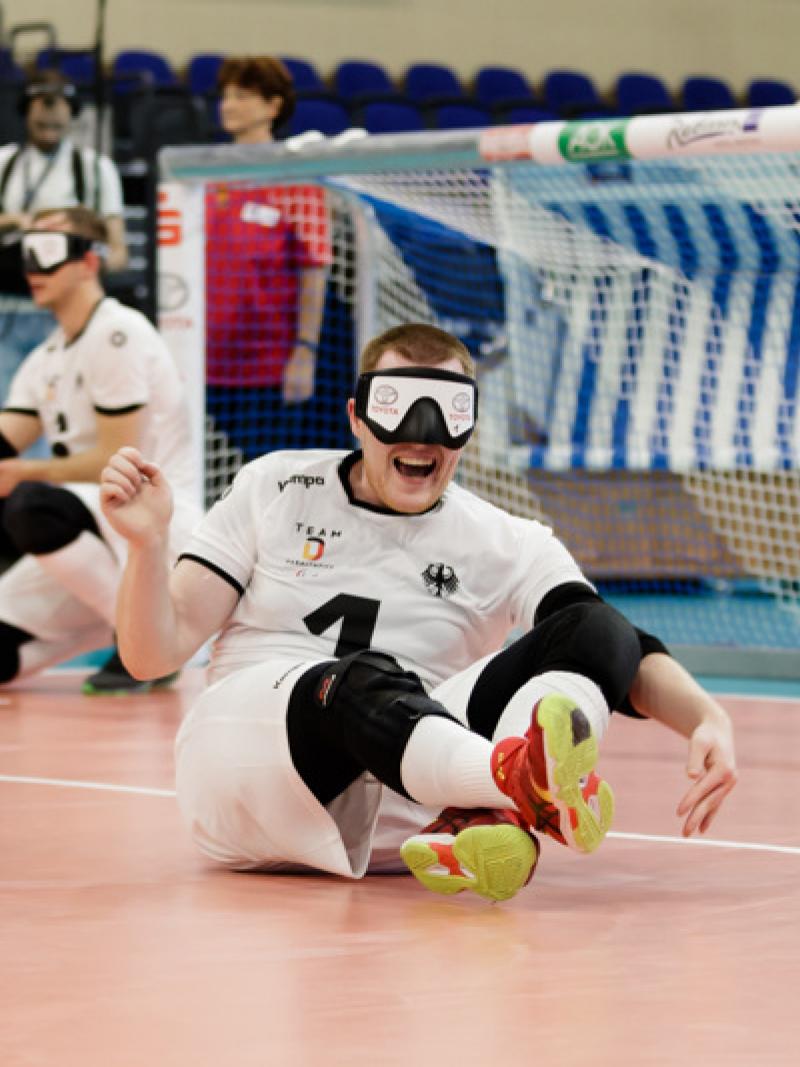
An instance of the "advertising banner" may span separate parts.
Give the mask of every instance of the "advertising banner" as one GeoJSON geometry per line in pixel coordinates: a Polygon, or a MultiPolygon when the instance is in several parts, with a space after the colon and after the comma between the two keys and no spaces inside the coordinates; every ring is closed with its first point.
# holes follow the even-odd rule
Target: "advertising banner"
{"type": "Polygon", "coordinates": [[[204,200],[203,187],[174,182],[160,184],[158,197],[158,327],[178,366],[188,394],[197,462],[196,466],[198,497],[203,500],[205,417],[205,265],[204,200]]]}

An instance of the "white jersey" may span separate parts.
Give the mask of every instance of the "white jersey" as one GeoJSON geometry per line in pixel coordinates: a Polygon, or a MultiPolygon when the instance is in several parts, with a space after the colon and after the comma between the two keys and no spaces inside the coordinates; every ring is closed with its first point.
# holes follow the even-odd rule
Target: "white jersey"
{"type": "Polygon", "coordinates": [[[568,581],[586,581],[575,561],[546,525],[514,517],[453,484],[438,504],[426,514],[410,516],[383,511],[353,500],[347,475],[358,455],[322,450],[272,453],[242,467],[231,488],[196,528],[182,556],[202,561],[243,593],[238,605],[214,644],[211,666],[212,679],[271,658],[307,661],[335,658],[367,646],[390,654],[431,688],[484,656],[500,649],[512,629],[532,626],[535,610],[549,589],[568,581]]]}
{"type": "MultiPolygon", "coordinates": [[[[16,154],[16,158],[5,186],[2,205],[3,212],[11,213],[78,206],[79,202],[73,166],[73,143],[66,138],[59,146],[54,156],[43,152],[30,143],[22,148],[14,143],[0,147],[0,176],[16,154]]],[[[92,148],[79,148],[85,186],[84,203],[91,208],[97,203],[97,212],[104,217],[121,216],[123,212],[123,199],[121,181],[114,163],[104,155],[97,156],[92,148]]]]}
{"type": "Polygon", "coordinates": [[[177,494],[192,494],[194,485],[189,415],[177,367],[163,339],[142,313],[120,304],[115,298],[103,298],[79,336],[68,342],[60,326],[23,361],[12,381],[4,410],[39,415],[45,436],[54,454],[63,456],[87,451],[97,443],[96,415],[123,414],[146,405],[148,414],[141,451],[160,466],[177,494]]]}

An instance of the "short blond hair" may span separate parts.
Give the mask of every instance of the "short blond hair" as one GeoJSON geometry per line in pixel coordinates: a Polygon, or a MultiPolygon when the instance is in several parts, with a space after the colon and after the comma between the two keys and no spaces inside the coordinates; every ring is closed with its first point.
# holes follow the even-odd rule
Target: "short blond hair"
{"type": "Polygon", "coordinates": [[[408,323],[391,328],[374,338],[365,346],[359,361],[359,374],[374,371],[384,353],[392,351],[414,363],[429,366],[436,366],[454,357],[460,361],[464,374],[475,378],[475,364],[466,346],[454,336],[439,328],[425,323],[408,323]]]}
{"type": "Polygon", "coordinates": [[[103,218],[95,212],[83,206],[71,206],[71,207],[43,209],[36,212],[33,218],[34,223],[44,219],[57,216],[63,217],[66,221],[70,232],[75,235],[91,241],[107,244],[109,239],[107,224],[103,218]]]}

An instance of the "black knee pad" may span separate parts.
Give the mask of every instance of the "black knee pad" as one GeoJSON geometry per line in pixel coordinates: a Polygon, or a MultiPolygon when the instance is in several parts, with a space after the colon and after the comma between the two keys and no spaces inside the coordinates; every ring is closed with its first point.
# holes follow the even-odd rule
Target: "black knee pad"
{"type": "Polygon", "coordinates": [[[19,650],[22,645],[34,638],[32,634],[4,622],[0,621],[0,684],[12,681],[19,672],[19,650]]]}
{"type": "Polygon", "coordinates": [[[408,797],[400,776],[400,763],[411,733],[421,718],[432,715],[454,719],[441,704],[429,697],[417,675],[402,668],[392,656],[368,650],[352,654],[328,665],[318,678],[313,699],[330,734],[362,768],[368,770],[398,793],[408,797]]]}
{"type": "Polygon", "coordinates": [[[625,698],[637,673],[641,658],[641,647],[635,628],[620,612],[607,603],[576,604],[562,610],[575,614],[570,629],[571,637],[563,653],[572,665],[572,669],[590,678],[598,685],[611,709],[618,708],[625,698]]]}
{"type": "Polygon", "coordinates": [[[618,707],[627,694],[637,671],[641,657],[639,638],[634,628],[623,615],[610,605],[599,600],[585,603],[576,603],[560,609],[535,627],[531,634],[521,639],[530,638],[539,642],[536,659],[538,674],[551,670],[574,672],[588,677],[600,688],[610,708],[618,707]]]}
{"type": "Polygon", "coordinates": [[[600,688],[610,710],[622,706],[638,669],[641,657],[640,641],[635,629],[617,610],[598,598],[585,602],[573,603],[550,614],[491,660],[478,678],[468,703],[467,716],[470,728],[488,738],[492,737],[501,713],[518,690],[534,677],[549,671],[561,671],[579,674],[589,678],[600,688]]]}
{"type": "Polygon", "coordinates": [[[99,529],[90,511],[74,493],[62,487],[38,482],[26,481],[20,483],[7,497],[3,511],[3,524],[9,538],[20,554],[43,554],[55,551],[72,542],[84,531],[88,531],[100,537],[99,529]]]}

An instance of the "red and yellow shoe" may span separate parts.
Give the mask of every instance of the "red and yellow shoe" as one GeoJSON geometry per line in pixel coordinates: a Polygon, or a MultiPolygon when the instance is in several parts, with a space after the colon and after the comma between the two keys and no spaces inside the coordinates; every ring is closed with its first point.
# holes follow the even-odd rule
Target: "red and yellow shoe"
{"type": "Polygon", "coordinates": [[[490,901],[510,900],[532,878],[539,854],[538,842],[515,812],[505,810],[448,808],[431,824],[405,841],[400,850],[402,858],[411,872],[425,887],[437,893],[448,895],[470,890],[490,901]]]}
{"type": "Polygon", "coordinates": [[[514,802],[520,813],[532,828],[544,832],[562,844],[584,853],[592,852],[599,846],[610,828],[614,811],[614,800],[611,788],[594,770],[598,759],[598,745],[585,714],[569,697],[551,693],[539,701],[534,708],[531,725],[523,738],[513,737],[504,739],[495,746],[492,756],[492,772],[498,788],[514,802]]]}

